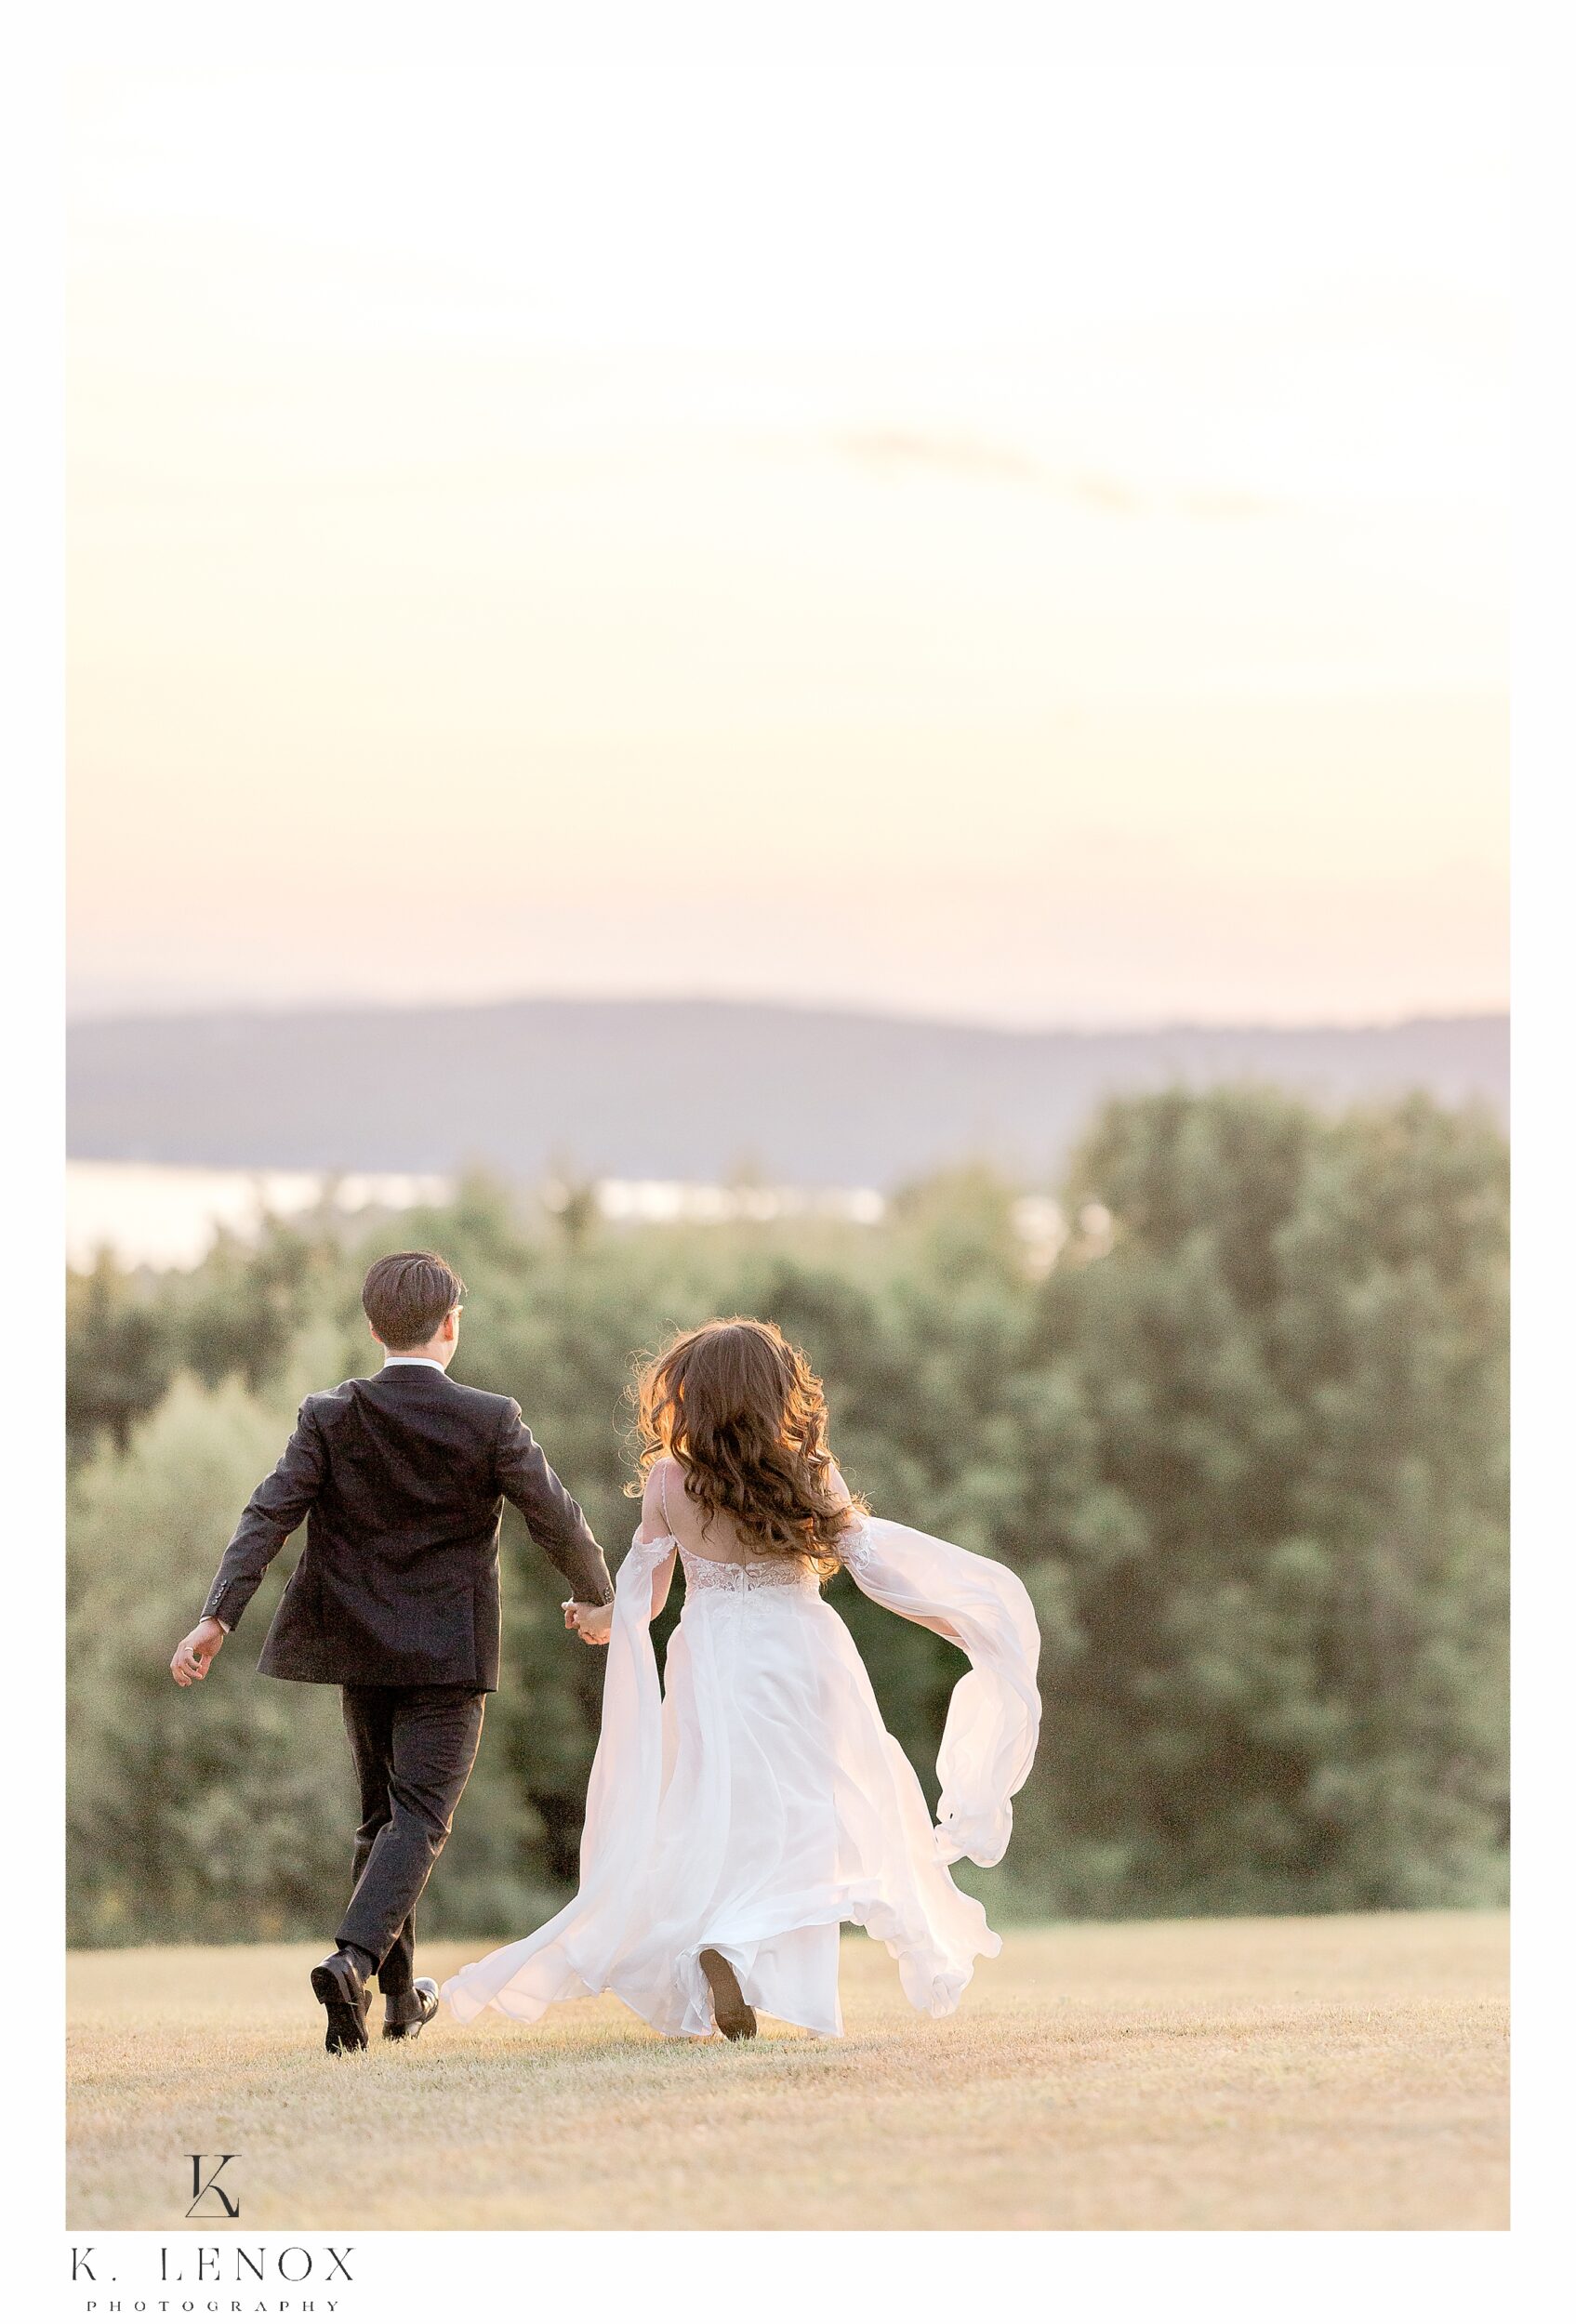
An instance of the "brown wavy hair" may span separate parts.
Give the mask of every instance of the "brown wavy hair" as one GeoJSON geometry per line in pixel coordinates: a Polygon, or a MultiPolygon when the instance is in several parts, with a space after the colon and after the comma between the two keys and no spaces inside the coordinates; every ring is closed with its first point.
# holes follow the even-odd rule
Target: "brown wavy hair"
{"type": "Polygon", "coordinates": [[[643,1367],[634,1390],[641,1443],[639,1493],[655,1461],[670,1455],[684,1472],[684,1491],[708,1525],[720,1511],[729,1515],[742,1541],[765,1554],[808,1556],[824,1578],[837,1570],[849,1504],[835,1495],[823,1388],[806,1359],[774,1325],[745,1316],[713,1320],[680,1336],[643,1367]]]}

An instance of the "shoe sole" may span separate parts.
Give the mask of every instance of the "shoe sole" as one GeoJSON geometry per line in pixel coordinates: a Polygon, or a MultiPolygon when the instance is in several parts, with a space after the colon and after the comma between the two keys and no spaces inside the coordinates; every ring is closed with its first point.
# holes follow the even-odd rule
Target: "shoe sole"
{"type": "Polygon", "coordinates": [[[328,2022],[324,2046],[329,2054],[364,2050],[368,2046],[364,2018],[345,1998],[338,1982],[326,1968],[320,1966],[311,1972],[311,1986],[315,1997],[326,2011],[328,2022]]]}
{"type": "Polygon", "coordinates": [[[391,2040],[409,2040],[417,2038],[426,2025],[431,2022],[430,2017],[424,2017],[417,2020],[401,2024],[385,2023],[382,2027],[382,2039],[391,2040]]]}
{"type": "Polygon", "coordinates": [[[725,1957],[709,1948],[698,1956],[711,1990],[718,2030],[732,2042],[754,2039],[759,2031],[755,2011],[744,1999],[733,1965],[725,1957]]]}
{"type": "Polygon", "coordinates": [[[381,2028],[384,2040],[414,2040],[437,2014],[440,1998],[435,1981],[424,1978],[416,1981],[413,1990],[421,1994],[424,2000],[430,2002],[430,2007],[423,2016],[412,2021],[391,2023],[386,2019],[381,2028]]]}

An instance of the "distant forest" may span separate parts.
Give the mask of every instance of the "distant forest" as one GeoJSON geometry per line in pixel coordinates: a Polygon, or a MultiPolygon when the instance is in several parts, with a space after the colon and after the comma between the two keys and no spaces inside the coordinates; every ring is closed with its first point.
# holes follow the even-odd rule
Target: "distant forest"
{"type": "MultiPolygon", "coordinates": [[[[69,1279],[70,1918],[74,1942],[324,1935],[325,1904],[348,1880],[349,1787],[336,1693],[262,1679],[252,1666],[295,1550],[288,1546],[202,1689],[179,1692],[166,1675],[245,1498],[276,1459],[302,1394],[374,1366],[357,1291],[376,1248],[437,1246],[470,1284],[457,1376],[514,1395],[615,1560],[636,1525],[626,1391],[634,1353],[715,1312],[775,1317],[825,1378],[836,1457],[874,1509],[1011,1563],[1032,1591],[1043,1630],[1043,1742],[1002,1870],[964,1877],[1005,1917],[1215,1914],[1499,1903],[1506,1889],[1506,1144],[1492,1112],[1417,1094],[1330,1111],[1258,1083],[1123,1095],[1099,1110],[1057,1180],[1071,1234],[1049,1267],[1013,1229],[1021,1182],[979,1165],[912,1179],[876,1225],[612,1226],[581,1202],[547,1220],[496,1177],[471,1176],[445,1208],[399,1216],[372,1242],[347,1242],[329,1214],[219,1248],[194,1273],[133,1276],[108,1261],[69,1279]]],[[[523,1933],[572,1885],[602,1665],[562,1634],[557,1576],[507,1511],[505,1667],[466,1808],[430,1889],[429,1928],[476,1936],[523,1933]]],[[[945,1643],[871,1606],[840,1576],[830,1592],[865,1655],[889,1723],[930,1784],[946,1700],[962,1665],[945,1643]]],[[[828,1062],[813,1105],[795,1065],[796,1103],[831,1127],[809,1163],[879,1177],[881,1092],[828,1062]]],[[[324,1074],[313,1097],[321,1122],[352,1119],[358,1092],[324,1074]]],[[[266,1091],[285,1120],[308,1120],[299,1074],[266,1091]]],[[[266,1149],[251,1125],[246,1159],[329,1159],[266,1149]]],[[[453,1158],[380,1149],[381,1163],[453,1158]]]]}
{"type": "Polygon", "coordinates": [[[1195,1027],[1099,1033],[1008,1031],[841,1011],[709,1002],[533,1000],[483,1006],[242,1012],[76,1024],[68,1050],[68,1150],[73,1158],[333,1170],[451,1172],[477,1165],[523,1182],[550,1173],[723,1182],[742,1173],[790,1183],[889,1188],[915,1175],[981,1160],[1047,1191],[1066,1171],[1078,1138],[1099,1104],[1124,1091],[1257,1079],[1330,1106],[1424,1090],[1447,1106],[1479,1102],[1503,1122],[1508,1103],[1508,1033],[1503,1016],[1424,1019],[1377,1027],[1195,1027]]]}

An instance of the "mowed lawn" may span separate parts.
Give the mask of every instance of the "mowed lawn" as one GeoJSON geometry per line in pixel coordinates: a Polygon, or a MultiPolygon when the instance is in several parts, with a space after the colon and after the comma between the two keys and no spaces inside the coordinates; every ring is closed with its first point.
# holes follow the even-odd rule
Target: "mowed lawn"
{"type": "MultiPolygon", "coordinates": [[[[816,2040],[767,2021],[754,2044],[663,2042],[612,2001],[567,2005],[533,2028],[488,2016],[464,2031],[444,2012],[417,2042],[330,2060],[306,1976],[323,1947],[155,1948],[74,1954],[70,1970],[69,2228],[184,2228],[192,2152],[237,2154],[225,2177],[243,2199],[240,2233],[267,2228],[1496,2228],[1507,2224],[1507,1924],[1501,1914],[1433,1914],[1013,1928],[949,2021],[920,2019],[905,2004],[885,1949],[850,1934],[843,1949],[844,2040],[816,2040]]],[[[434,1943],[417,1967],[441,1978],[485,1948],[434,1943]]]]}

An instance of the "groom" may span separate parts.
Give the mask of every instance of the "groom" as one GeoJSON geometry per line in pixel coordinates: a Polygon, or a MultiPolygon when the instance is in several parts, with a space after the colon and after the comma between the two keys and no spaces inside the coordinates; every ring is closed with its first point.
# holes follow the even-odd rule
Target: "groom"
{"type": "Polygon", "coordinates": [[[384,2038],[410,2038],[437,2013],[437,1985],[413,1976],[415,1907],[444,1842],[478,1750],[486,1695],[497,1687],[500,1638],[498,1543],[502,1497],[520,1507],[533,1538],[568,1579],[567,1620],[589,1644],[605,1644],[612,1587],[604,1558],[579,1509],[548,1463],[512,1399],[450,1381],[465,1286],[437,1254],[404,1251],[377,1261],[365,1277],[362,1303],[385,1359],[377,1373],[307,1397],[278,1467],[253,1493],[220,1564],[199,1622],[174,1652],[171,1673],[183,1687],[204,1678],[276,1553],[304,1518],[308,1539],[266,1636],[257,1668],[273,1677],[339,1685],[363,1810],[352,1858],[353,1891],[331,1955],[311,1973],[312,1990],[326,2011],[328,2052],[365,2049],[369,1984],[375,1974],[385,1999],[384,2038]]]}

